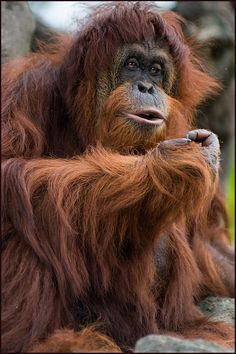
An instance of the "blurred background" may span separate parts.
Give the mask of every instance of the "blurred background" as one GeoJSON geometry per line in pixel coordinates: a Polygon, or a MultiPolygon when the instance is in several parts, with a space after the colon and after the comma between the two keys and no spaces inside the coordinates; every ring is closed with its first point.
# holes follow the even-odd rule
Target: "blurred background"
{"type": "MultiPolygon", "coordinates": [[[[40,1],[28,1],[29,5],[34,13],[41,22],[57,30],[67,32],[75,30],[77,25],[77,20],[80,19],[89,14],[93,7],[103,3],[102,1],[40,1]]],[[[171,8],[175,6],[175,1],[162,1],[158,2],[158,6],[166,8],[171,8]]]]}
{"type": "MultiPolygon", "coordinates": [[[[199,109],[196,123],[197,127],[210,129],[218,135],[221,145],[222,156],[220,176],[222,188],[226,196],[230,219],[231,236],[234,237],[235,181],[235,157],[234,148],[235,144],[234,135],[235,128],[234,123],[235,108],[234,104],[234,74],[235,14],[233,1],[157,1],[156,4],[163,9],[170,9],[182,15],[187,21],[183,28],[187,36],[194,36],[201,45],[197,52],[203,59],[205,65],[213,76],[217,77],[223,85],[222,93],[214,100],[207,100],[199,109]]],[[[77,29],[79,21],[89,14],[96,5],[104,3],[101,1],[2,1],[2,63],[14,57],[21,56],[30,51],[38,51],[37,41],[41,40],[51,42],[55,32],[71,33],[77,29]]]]}

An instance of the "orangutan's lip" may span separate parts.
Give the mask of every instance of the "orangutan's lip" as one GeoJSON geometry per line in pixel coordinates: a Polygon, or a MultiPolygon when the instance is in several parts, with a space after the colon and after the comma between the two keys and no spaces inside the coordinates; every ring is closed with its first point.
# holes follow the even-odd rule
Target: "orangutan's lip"
{"type": "Polygon", "coordinates": [[[166,120],[165,118],[159,110],[153,109],[141,109],[143,110],[138,110],[131,113],[126,113],[126,115],[127,117],[136,121],[142,124],[148,124],[159,125],[165,121],[166,120]]]}

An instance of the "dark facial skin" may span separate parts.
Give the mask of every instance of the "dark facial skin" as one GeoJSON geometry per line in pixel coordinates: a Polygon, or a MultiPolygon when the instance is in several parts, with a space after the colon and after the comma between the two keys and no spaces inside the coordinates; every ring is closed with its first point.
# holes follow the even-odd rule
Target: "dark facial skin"
{"type": "Polygon", "coordinates": [[[117,85],[121,85],[128,82],[130,85],[129,97],[133,107],[130,118],[141,124],[150,125],[158,125],[167,118],[168,108],[167,95],[171,93],[175,78],[175,73],[174,64],[167,48],[160,45],[149,43],[143,44],[132,44],[124,48],[121,55],[118,71],[117,85]]]}
{"type": "MultiPolygon", "coordinates": [[[[170,90],[173,83],[174,75],[174,65],[171,57],[168,52],[168,48],[161,48],[160,46],[150,45],[132,44],[127,49],[125,48],[123,53],[122,60],[123,67],[120,68],[118,83],[131,82],[135,84],[140,81],[146,84],[145,86],[149,93],[154,94],[155,92],[155,88],[159,87],[163,89],[168,93],[170,90]]],[[[141,87],[141,92],[145,92],[145,88],[141,87]]]]}

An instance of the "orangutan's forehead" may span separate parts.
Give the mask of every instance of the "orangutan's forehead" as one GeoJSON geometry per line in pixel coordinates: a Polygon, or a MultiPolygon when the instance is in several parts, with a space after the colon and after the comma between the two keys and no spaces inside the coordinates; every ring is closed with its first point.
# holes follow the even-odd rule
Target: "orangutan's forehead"
{"type": "Polygon", "coordinates": [[[170,48],[168,43],[167,40],[161,37],[150,40],[146,41],[145,41],[135,44],[135,43],[130,45],[138,46],[143,49],[148,50],[156,50],[161,48],[166,49],[170,48]]]}
{"type": "Polygon", "coordinates": [[[159,52],[164,52],[164,51],[168,53],[169,51],[169,47],[168,43],[161,40],[159,41],[147,41],[139,43],[126,44],[122,47],[121,52],[125,53],[132,52],[139,54],[140,53],[141,54],[148,55],[148,56],[157,54],[159,52]]]}

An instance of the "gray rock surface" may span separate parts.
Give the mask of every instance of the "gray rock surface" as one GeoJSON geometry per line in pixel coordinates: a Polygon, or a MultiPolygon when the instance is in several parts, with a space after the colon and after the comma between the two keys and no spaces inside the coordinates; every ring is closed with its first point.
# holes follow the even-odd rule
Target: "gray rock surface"
{"type": "Polygon", "coordinates": [[[234,326],[235,322],[235,300],[231,298],[208,297],[199,304],[200,307],[204,314],[212,317],[212,319],[219,321],[223,321],[230,325],[234,326]]]}
{"type": "Polygon", "coordinates": [[[31,39],[33,32],[35,28],[35,21],[27,2],[25,1],[2,1],[1,3],[2,17],[2,38],[1,42],[2,46],[2,63],[6,62],[9,59],[22,56],[29,52],[30,48],[31,39]]]}
{"type": "MultiPolygon", "coordinates": [[[[233,349],[224,348],[213,343],[202,339],[195,339],[191,340],[183,339],[165,335],[149,335],[138,340],[135,347],[135,352],[140,353],[144,352],[163,353],[230,353],[234,353],[233,349]]],[[[210,316],[212,320],[223,321],[230,325],[234,326],[235,316],[235,300],[231,298],[208,297],[198,305],[206,316],[210,316]]]]}
{"type": "Polygon", "coordinates": [[[160,335],[149,335],[137,341],[135,348],[135,352],[140,353],[146,352],[151,353],[212,353],[234,353],[234,350],[227,349],[219,346],[215,344],[201,339],[189,340],[184,340],[170,336],[160,335]]]}

